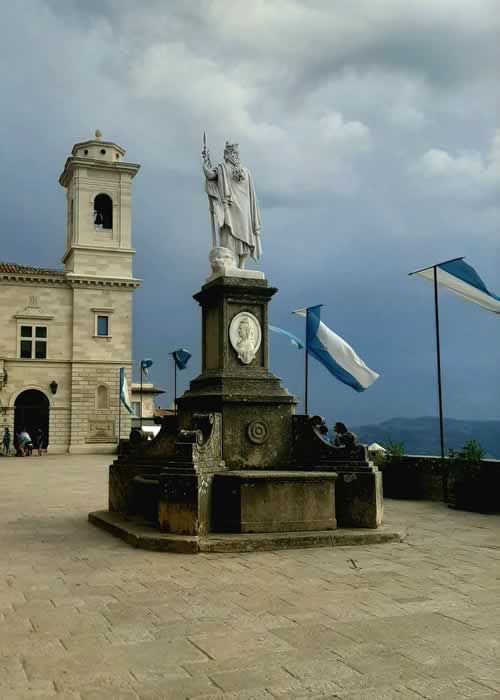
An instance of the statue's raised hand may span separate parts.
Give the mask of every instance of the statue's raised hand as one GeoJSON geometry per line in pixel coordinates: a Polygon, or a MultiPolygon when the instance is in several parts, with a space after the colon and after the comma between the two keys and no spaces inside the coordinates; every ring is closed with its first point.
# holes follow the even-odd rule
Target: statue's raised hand
{"type": "Polygon", "coordinates": [[[204,165],[211,167],[211,163],[210,158],[209,149],[205,146],[202,151],[202,157],[204,165]]]}

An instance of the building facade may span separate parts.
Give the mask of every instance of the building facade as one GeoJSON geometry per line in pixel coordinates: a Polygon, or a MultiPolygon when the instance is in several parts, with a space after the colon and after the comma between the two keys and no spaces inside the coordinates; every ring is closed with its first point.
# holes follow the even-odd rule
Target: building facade
{"type": "Polygon", "coordinates": [[[151,383],[143,383],[141,393],[141,383],[133,383],[131,386],[131,394],[132,424],[134,428],[140,426],[140,417],[142,416],[143,422],[147,422],[147,424],[154,424],[156,406],[155,401],[156,397],[165,393],[162,389],[156,387],[151,383]]]}
{"type": "Polygon", "coordinates": [[[75,144],[58,182],[66,189],[66,248],[62,261],[65,269],[51,270],[10,263],[0,263],[0,432],[7,426],[14,433],[26,428],[30,434],[40,427],[46,436],[49,452],[114,452],[119,435],[127,437],[130,429],[130,414],[119,410],[119,369],[124,366],[127,379],[131,384],[132,350],[132,297],[141,280],[134,278],[132,270],[133,250],[131,238],[131,198],[132,180],[141,166],[124,161],[125,151],[116,144],[102,140],[99,131],[94,139],[75,144]]]}

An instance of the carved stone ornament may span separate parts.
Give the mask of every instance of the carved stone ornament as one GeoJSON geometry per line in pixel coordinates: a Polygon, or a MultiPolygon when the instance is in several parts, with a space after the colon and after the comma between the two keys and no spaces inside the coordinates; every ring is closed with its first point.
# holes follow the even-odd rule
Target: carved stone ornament
{"type": "Polygon", "coordinates": [[[209,256],[209,261],[211,266],[212,274],[217,275],[225,275],[234,271],[237,269],[237,263],[236,258],[232,250],[221,246],[211,249],[209,256]]]}
{"type": "Polygon", "coordinates": [[[230,324],[229,331],[229,336],[231,344],[241,362],[247,365],[253,361],[257,352],[260,347],[262,338],[261,328],[258,319],[252,314],[248,312],[240,312],[234,316],[230,324]]]}
{"type": "Polygon", "coordinates": [[[247,434],[250,441],[256,444],[262,444],[267,441],[268,435],[268,430],[267,426],[263,421],[257,420],[252,420],[247,426],[247,434]]]}

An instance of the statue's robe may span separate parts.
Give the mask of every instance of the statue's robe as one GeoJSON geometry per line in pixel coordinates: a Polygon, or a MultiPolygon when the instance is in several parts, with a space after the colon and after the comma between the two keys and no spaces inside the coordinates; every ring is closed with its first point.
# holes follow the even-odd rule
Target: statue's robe
{"type": "Polygon", "coordinates": [[[205,186],[220,232],[220,245],[229,248],[237,255],[249,255],[255,260],[259,260],[262,250],[260,233],[261,229],[261,217],[252,176],[246,168],[242,168],[245,176],[244,180],[234,180],[232,173],[232,167],[225,163],[220,163],[213,171],[215,178],[206,177],[205,186]]]}

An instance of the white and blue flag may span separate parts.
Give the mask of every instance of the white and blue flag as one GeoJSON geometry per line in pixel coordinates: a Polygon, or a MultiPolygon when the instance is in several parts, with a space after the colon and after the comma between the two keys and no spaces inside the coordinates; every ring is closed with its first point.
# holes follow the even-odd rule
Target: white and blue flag
{"type": "Polygon", "coordinates": [[[296,336],[290,332],[278,327],[269,324],[269,330],[284,336],[288,338],[292,344],[298,349],[302,349],[305,347],[303,342],[296,336]]]}
{"type": "Polygon", "coordinates": [[[377,380],[379,375],[368,367],[345,341],[330,329],[321,321],[320,314],[321,305],[304,309],[300,309],[292,313],[306,317],[306,344],[307,352],[325,366],[332,375],[340,381],[350,386],[358,392],[362,392],[377,380]]]}
{"type": "Polygon", "coordinates": [[[149,369],[153,364],[153,363],[152,359],[146,358],[148,359],[143,359],[140,364],[141,366],[141,372],[143,372],[146,377],[147,377],[149,373],[149,369]]]}
{"type": "Polygon", "coordinates": [[[130,414],[134,413],[131,406],[131,399],[129,387],[125,374],[125,368],[120,368],[120,400],[124,405],[130,414]]]}
{"type": "MultiPolygon", "coordinates": [[[[460,258],[436,265],[437,284],[447,288],[454,293],[495,313],[500,313],[500,297],[489,291],[485,284],[474,268],[465,262],[463,258],[460,258]]],[[[434,280],[434,266],[414,273],[432,281],[434,280]]]]}
{"type": "Polygon", "coordinates": [[[172,354],[177,369],[182,370],[186,368],[188,362],[191,357],[191,353],[183,348],[180,348],[175,351],[172,354]]]}

